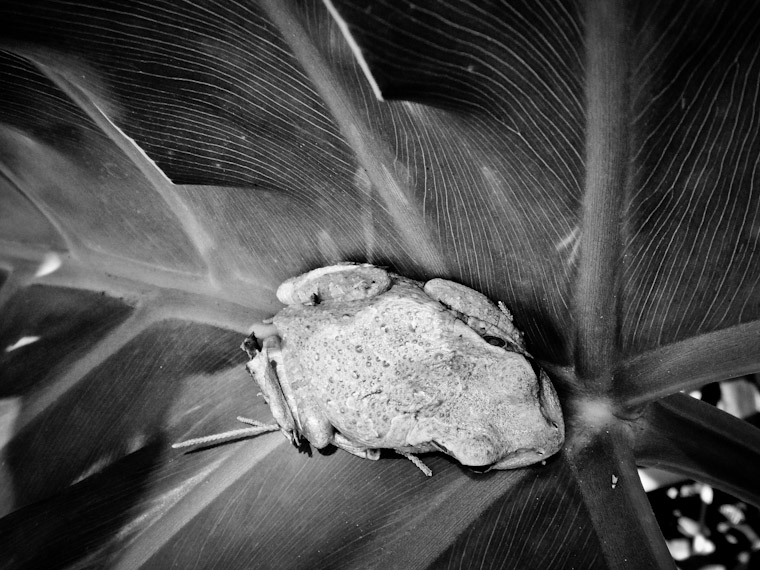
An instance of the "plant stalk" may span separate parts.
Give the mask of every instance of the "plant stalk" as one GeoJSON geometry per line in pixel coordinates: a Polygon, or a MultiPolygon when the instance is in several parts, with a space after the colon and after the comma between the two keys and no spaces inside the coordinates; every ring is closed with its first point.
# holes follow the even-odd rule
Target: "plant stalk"
{"type": "Polygon", "coordinates": [[[591,391],[601,394],[608,393],[611,383],[611,373],[617,356],[619,329],[619,286],[622,216],[628,167],[629,91],[628,81],[630,45],[626,23],[626,2],[622,0],[589,0],[586,5],[586,56],[587,76],[586,91],[587,113],[585,189],[582,216],[581,252],[574,302],[574,309],[577,325],[575,356],[577,371],[591,391]]]}

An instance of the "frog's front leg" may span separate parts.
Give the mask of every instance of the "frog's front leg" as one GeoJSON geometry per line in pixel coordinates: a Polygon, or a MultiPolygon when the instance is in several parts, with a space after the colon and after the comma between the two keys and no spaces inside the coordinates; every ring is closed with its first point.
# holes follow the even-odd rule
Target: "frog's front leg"
{"type": "Polygon", "coordinates": [[[470,327],[495,345],[499,341],[501,346],[508,345],[511,350],[529,356],[525,349],[522,333],[514,326],[511,314],[503,303],[496,305],[486,296],[466,286],[444,279],[436,278],[425,283],[424,290],[427,295],[438,301],[456,313],[470,327]]]}
{"type": "Polygon", "coordinates": [[[392,282],[391,274],[381,268],[368,264],[345,263],[316,269],[283,282],[277,290],[277,297],[283,303],[290,305],[304,304],[315,305],[325,301],[334,300],[349,301],[369,298],[380,294],[390,289],[392,282]]]}

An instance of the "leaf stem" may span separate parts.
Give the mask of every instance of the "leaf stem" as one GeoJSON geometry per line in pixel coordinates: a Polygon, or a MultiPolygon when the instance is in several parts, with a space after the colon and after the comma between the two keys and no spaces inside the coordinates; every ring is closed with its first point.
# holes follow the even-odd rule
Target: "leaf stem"
{"type": "Polygon", "coordinates": [[[568,442],[567,455],[569,464],[576,477],[593,523],[598,535],[607,564],[610,569],[637,568],[651,568],[674,569],[673,562],[650,505],[639,479],[632,451],[632,433],[624,422],[612,420],[602,429],[597,429],[592,433],[585,433],[581,430],[574,431],[574,437],[568,442]]]}
{"type": "Polygon", "coordinates": [[[712,381],[721,381],[760,371],[760,322],[755,321],[685,339],[635,356],[623,362],[615,376],[615,393],[626,408],[637,407],[683,390],[693,389],[712,381]]]}
{"type": "Polygon", "coordinates": [[[640,430],[636,435],[635,453],[641,464],[665,469],[714,486],[756,506],[760,506],[760,429],[715,407],[685,395],[676,394],[648,407],[647,413],[640,423],[640,430]]]}
{"type": "Polygon", "coordinates": [[[354,152],[359,166],[365,170],[374,190],[380,195],[408,249],[408,253],[424,270],[428,276],[439,276],[448,274],[445,263],[426,227],[425,222],[414,204],[411,188],[396,171],[394,153],[362,116],[359,108],[311,39],[299,20],[291,3],[280,0],[262,0],[260,5],[279,30],[326,104],[347,142],[354,152]]]}
{"type": "Polygon", "coordinates": [[[588,0],[586,7],[587,34],[586,41],[587,86],[586,178],[582,217],[581,254],[574,307],[577,322],[576,361],[579,375],[585,378],[587,385],[596,383],[598,394],[609,391],[612,366],[615,361],[618,344],[618,301],[621,237],[621,216],[623,207],[627,172],[629,91],[627,82],[629,66],[627,53],[630,49],[625,21],[626,12],[624,0],[588,0]]]}
{"type": "MultiPolygon", "coordinates": [[[[172,211],[188,239],[207,268],[209,278],[214,284],[226,283],[230,276],[230,269],[221,263],[221,258],[215,253],[215,244],[206,224],[190,206],[184,197],[178,193],[175,185],[141,147],[118,126],[107,113],[107,105],[78,81],[76,72],[57,61],[47,62],[43,55],[26,56],[32,63],[73,101],[101,130],[104,136],[113,143],[138,170],[145,180],[156,192],[172,211]]],[[[67,237],[71,232],[66,231],[62,234],[67,237]]]]}

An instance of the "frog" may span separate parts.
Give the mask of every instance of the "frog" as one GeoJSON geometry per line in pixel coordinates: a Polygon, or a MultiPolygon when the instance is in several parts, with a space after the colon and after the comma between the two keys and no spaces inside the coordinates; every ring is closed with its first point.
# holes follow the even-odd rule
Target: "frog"
{"type": "Polygon", "coordinates": [[[560,450],[564,441],[564,425],[560,401],[548,376],[527,351],[523,337],[507,307],[462,284],[436,277],[423,283],[368,263],[341,263],[315,269],[285,281],[277,288],[276,297],[285,306],[267,322],[274,328],[262,339],[250,334],[241,345],[248,357],[246,368],[258,386],[276,421],[273,425],[239,417],[253,426],[234,432],[246,436],[279,429],[294,446],[309,444],[320,451],[330,445],[367,460],[379,460],[381,450],[392,450],[412,460],[427,475],[433,474],[417,456],[435,451],[448,455],[461,464],[480,471],[515,469],[542,462],[560,450]]]}

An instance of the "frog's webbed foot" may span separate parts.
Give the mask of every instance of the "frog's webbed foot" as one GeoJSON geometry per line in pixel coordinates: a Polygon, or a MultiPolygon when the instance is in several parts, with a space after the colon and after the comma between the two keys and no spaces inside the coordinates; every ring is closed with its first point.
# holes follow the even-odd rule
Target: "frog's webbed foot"
{"type": "Polygon", "coordinates": [[[403,456],[409,460],[425,474],[426,476],[431,477],[433,474],[432,470],[426,465],[416,456],[410,453],[400,451],[396,449],[396,453],[403,456]]]}
{"type": "Polygon", "coordinates": [[[484,295],[463,285],[443,279],[437,278],[426,282],[424,286],[425,293],[451,310],[463,321],[491,344],[498,346],[508,345],[510,350],[530,357],[525,349],[522,333],[513,325],[511,313],[501,301],[498,306],[484,295]]]}
{"type": "Polygon", "coordinates": [[[390,289],[392,282],[391,274],[384,269],[368,264],[343,263],[316,269],[296,277],[287,280],[281,284],[277,291],[277,297],[283,303],[290,305],[315,305],[325,301],[335,300],[346,301],[366,299],[380,294],[390,289]]]}

